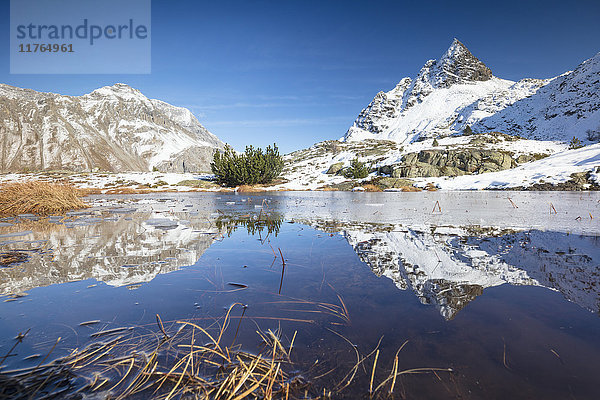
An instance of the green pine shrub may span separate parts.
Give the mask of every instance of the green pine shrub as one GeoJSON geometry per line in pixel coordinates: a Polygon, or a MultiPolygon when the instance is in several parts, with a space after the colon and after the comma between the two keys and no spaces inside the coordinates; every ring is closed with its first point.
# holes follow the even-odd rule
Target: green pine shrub
{"type": "Polygon", "coordinates": [[[576,137],[574,136],[569,143],[569,145],[568,149],[576,149],[584,147],[580,140],[576,137]]]}
{"type": "Polygon", "coordinates": [[[351,161],[350,167],[349,167],[344,170],[344,177],[352,179],[359,179],[366,178],[369,174],[369,166],[365,163],[359,161],[357,157],[351,161]]]}
{"type": "Polygon", "coordinates": [[[283,160],[275,143],[273,147],[269,146],[264,150],[251,146],[247,146],[244,154],[237,154],[230,145],[226,145],[223,154],[216,150],[211,167],[212,171],[215,176],[218,183],[229,187],[233,187],[243,185],[266,184],[270,183],[279,176],[283,168],[283,160]]]}

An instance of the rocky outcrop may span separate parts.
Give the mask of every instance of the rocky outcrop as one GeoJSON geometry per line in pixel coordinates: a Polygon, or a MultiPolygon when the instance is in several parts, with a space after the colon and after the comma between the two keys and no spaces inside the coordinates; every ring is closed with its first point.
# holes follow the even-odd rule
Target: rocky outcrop
{"type": "Polygon", "coordinates": [[[400,164],[380,168],[380,172],[388,174],[395,178],[435,177],[444,176],[455,176],[499,171],[516,167],[518,165],[513,158],[511,153],[493,150],[465,149],[438,150],[433,149],[431,150],[424,150],[417,153],[412,153],[405,155],[400,164]]]}
{"type": "Polygon", "coordinates": [[[49,170],[63,170],[84,171],[99,170],[115,172],[132,171],[147,171],[168,166],[170,171],[183,172],[183,162],[187,165],[187,172],[199,172],[209,170],[209,158],[207,154],[225,146],[218,138],[203,127],[188,109],[173,106],[158,100],[149,99],[137,90],[123,84],[100,88],[87,95],[74,97],[23,89],[0,84],[0,172],[15,172],[49,170]]]}
{"type": "Polygon", "coordinates": [[[326,174],[333,175],[340,173],[343,169],[344,168],[344,164],[343,162],[339,162],[331,165],[326,172],[326,174]]]}

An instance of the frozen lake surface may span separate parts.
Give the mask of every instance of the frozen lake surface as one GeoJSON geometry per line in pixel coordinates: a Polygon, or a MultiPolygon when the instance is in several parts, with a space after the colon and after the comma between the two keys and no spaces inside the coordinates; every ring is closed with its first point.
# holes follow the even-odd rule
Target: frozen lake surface
{"type": "MultiPolygon", "coordinates": [[[[60,357],[93,341],[94,333],[120,327],[131,327],[130,336],[157,330],[156,313],[169,330],[185,319],[204,327],[222,318],[232,304],[244,304],[231,309],[232,320],[223,337],[254,353],[261,350],[256,331],[280,330],[283,342],[294,342],[289,368],[308,382],[308,395],[316,396],[326,388],[337,397],[368,397],[375,348],[379,350],[374,378],[376,386],[390,376],[398,348],[398,370],[425,368],[449,368],[453,371],[399,375],[395,390],[401,398],[596,398],[596,379],[600,364],[600,194],[593,192],[470,192],[401,193],[285,192],[262,194],[218,194],[204,193],[90,197],[93,208],[43,220],[28,215],[0,220],[0,252],[5,254],[0,272],[0,358],[9,353],[18,334],[30,329],[24,340],[3,360],[4,370],[35,366],[41,358],[26,358],[33,354],[47,355],[59,337],[63,338],[49,359],[60,357]],[[356,351],[367,359],[348,387],[335,391],[356,363],[356,351]]],[[[88,377],[73,382],[73,393],[88,377]]]]}

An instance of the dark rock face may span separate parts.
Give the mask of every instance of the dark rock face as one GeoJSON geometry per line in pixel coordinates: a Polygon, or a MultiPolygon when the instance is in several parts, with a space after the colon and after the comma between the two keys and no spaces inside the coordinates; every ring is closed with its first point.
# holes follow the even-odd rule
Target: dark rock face
{"type": "Polygon", "coordinates": [[[361,111],[355,122],[355,126],[370,132],[378,134],[390,128],[384,121],[390,121],[398,116],[402,108],[403,96],[410,87],[413,81],[409,78],[403,78],[392,91],[388,92],[380,91],[366,108],[361,111]]]}
{"type": "Polygon", "coordinates": [[[464,149],[458,150],[424,150],[417,153],[411,153],[406,155],[401,164],[393,166],[392,176],[398,178],[432,177],[447,176],[457,176],[461,175],[499,171],[516,167],[517,165],[511,153],[492,150],[464,149]]]}
{"type": "Polygon", "coordinates": [[[376,182],[378,186],[382,189],[399,189],[409,187],[413,187],[413,182],[409,180],[400,178],[385,177],[380,179],[376,182]]]}
{"type": "Polygon", "coordinates": [[[478,59],[458,40],[454,39],[453,43],[446,53],[437,63],[439,66],[435,71],[435,80],[438,87],[448,87],[454,84],[458,83],[480,81],[486,81],[492,78],[492,71],[482,62],[478,59]]]}

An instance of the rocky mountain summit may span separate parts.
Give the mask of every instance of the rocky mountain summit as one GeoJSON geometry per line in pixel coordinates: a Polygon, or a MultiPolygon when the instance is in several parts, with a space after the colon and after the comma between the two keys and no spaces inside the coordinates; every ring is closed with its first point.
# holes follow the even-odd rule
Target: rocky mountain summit
{"type": "Polygon", "coordinates": [[[583,185],[569,184],[570,190],[589,190],[596,187],[599,173],[597,146],[600,141],[600,53],[573,70],[550,80],[526,78],[516,82],[498,78],[456,38],[449,49],[437,60],[428,60],[415,78],[404,77],[391,91],[378,93],[368,106],[362,110],[343,138],[337,141],[325,141],[287,155],[289,165],[284,171],[284,177],[289,180],[287,187],[306,188],[352,189],[363,184],[374,184],[382,190],[408,187],[412,181],[420,187],[453,188],[523,188],[540,184],[554,186],[568,183],[580,175],[588,177],[583,185]],[[360,181],[344,179],[354,159],[370,167],[370,175],[360,181]],[[400,184],[387,185],[388,178],[403,179],[400,184]]]}
{"type": "Polygon", "coordinates": [[[459,40],[455,39],[441,59],[427,61],[415,79],[403,78],[394,89],[388,92],[379,92],[372,101],[359,115],[344,137],[344,141],[358,141],[367,139],[391,140],[404,144],[427,138],[435,138],[460,134],[467,130],[481,133],[495,131],[535,139],[568,141],[574,136],[584,141],[597,142],[600,137],[600,78],[600,55],[596,56],[580,65],[577,69],[553,79],[525,79],[515,82],[495,77],[487,66],[473,55],[459,40]]]}
{"type": "Polygon", "coordinates": [[[0,172],[19,172],[37,170],[112,171],[149,171],[156,168],[164,172],[199,172],[211,170],[209,166],[215,149],[224,147],[223,142],[201,125],[189,110],[146,97],[139,91],[124,84],[103,87],[83,96],[67,96],[51,93],[45,93],[0,84],[0,172]]]}

